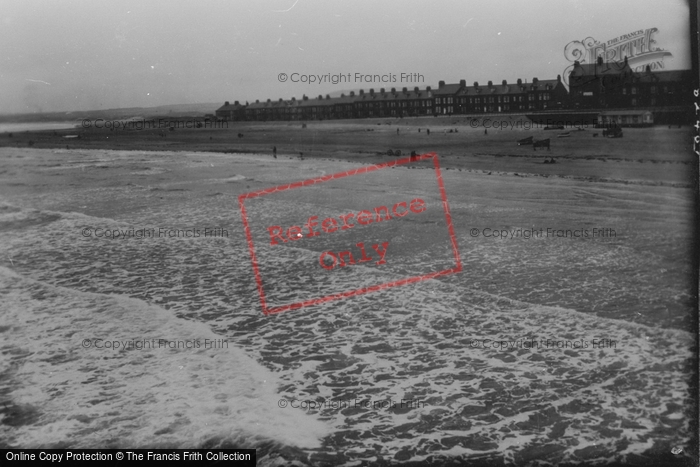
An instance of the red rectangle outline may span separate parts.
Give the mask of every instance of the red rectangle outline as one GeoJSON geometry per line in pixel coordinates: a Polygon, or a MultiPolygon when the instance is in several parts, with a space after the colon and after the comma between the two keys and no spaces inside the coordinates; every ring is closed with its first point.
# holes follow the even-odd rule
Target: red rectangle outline
{"type": "Polygon", "coordinates": [[[405,285],[430,279],[462,271],[462,264],[458,249],[457,243],[443,181],[436,152],[412,156],[383,163],[346,171],[293,183],[247,193],[239,195],[238,199],[258,290],[264,315],[273,314],[339,299],[368,293],[391,287],[405,285]],[[432,158],[435,170],[447,224],[449,234],[456,263],[454,268],[382,284],[339,293],[273,308],[268,308],[264,292],[251,232],[244,203],[246,199],[253,198],[280,191],[301,187],[363,173],[367,173],[386,168],[407,163],[419,161],[432,158]]]}

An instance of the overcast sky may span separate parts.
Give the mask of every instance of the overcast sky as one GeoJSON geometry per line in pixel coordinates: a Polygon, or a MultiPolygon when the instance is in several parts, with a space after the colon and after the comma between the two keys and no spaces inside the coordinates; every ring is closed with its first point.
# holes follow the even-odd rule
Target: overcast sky
{"type": "Polygon", "coordinates": [[[642,29],[657,27],[656,44],[674,55],[665,59],[666,69],[690,69],[689,8],[686,1],[672,0],[480,1],[462,0],[428,1],[329,0],[189,1],[0,0],[0,113],[83,110],[207,102],[240,101],[315,96],[341,90],[436,85],[440,81],[493,82],[556,78],[570,63],[564,58],[564,47],[570,42],[591,37],[602,42],[642,29]],[[403,73],[420,73],[425,81],[417,83],[327,84],[279,83],[278,74],[395,74],[403,73]]]}

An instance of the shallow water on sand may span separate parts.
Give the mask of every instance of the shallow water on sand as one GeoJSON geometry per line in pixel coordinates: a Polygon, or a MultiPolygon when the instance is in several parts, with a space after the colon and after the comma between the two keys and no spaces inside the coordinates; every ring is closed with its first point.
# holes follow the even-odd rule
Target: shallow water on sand
{"type": "MultiPolygon", "coordinates": [[[[348,162],[274,166],[260,158],[97,151],[21,151],[11,167],[17,187],[4,191],[0,220],[1,298],[8,311],[2,316],[3,353],[1,436],[9,446],[151,447],[217,446],[260,447],[268,464],[278,456],[307,463],[352,465],[385,460],[403,462],[455,458],[492,459],[520,465],[538,460],[554,463],[601,460],[636,461],[689,443],[691,334],[683,329],[688,315],[684,262],[673,272],[658,272],[685,250],[682,230],[650,254],[646,246],[667,234],[651,221],[619,209],[643,198],[634,192],[582,184],[547,187],[571,196],[566,221],[635,225],[611,240],[539,239],[505,241],[469,236],[467,225],[527,227],[540,197],[536,187],[525,184],[514,188],[520,203],[487,201],[487,195],[461,196],[456,173],[445,177],[465,269],[459,274],[266,317],[262,315],[237,201],[239,193],[356,167],[348,162]],[[225,228],[225,237],[96,238],[84,236],[83,229],[198,228],[225,228]],[[156,349],[94,348],[107,342],[151,342],[155,339],[184,343],[179,349],[163,343],[156,349]],[[586,190],[605,200],[574,202],[586,190]]],[[[343,290],[376,280],[382,283],[442,267],[445,260],[409,247],[383,267],[357,265],[320,277],[318,270],[298,266],[290,281],[273,280],[288,265],[316,264],[321,244],[272,249],[261,244],[263,275],[280,300],[306,300],[310,291],[343,290]]],[[[266,226],[297,208],[303,221],[318,208],[337,209],[353,195],[351,186],[325,190],[315,204],[276,203],[255,213],[266,226]]],[[[363,187],[362,193],[428,193],[435,176],[428,170],[396,169],[381,183],[363,187]]],[[[672,216],[680,226],[686,219],[677,189],[665,188],[640,211],[677,206],[672,216]]],[[[439,224],[406,224],[391,239],[418,240],[442,239],[439,224]]],[[[474,178],[469,189],[490,186],[474,178]]]]}

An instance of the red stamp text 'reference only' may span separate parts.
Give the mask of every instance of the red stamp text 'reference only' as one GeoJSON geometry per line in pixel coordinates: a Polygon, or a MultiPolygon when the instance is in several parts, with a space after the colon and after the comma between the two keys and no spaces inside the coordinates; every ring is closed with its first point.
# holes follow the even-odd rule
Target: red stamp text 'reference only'
{"type": "Polygon", "coordinates": [[[239,203],[254,273],[263,313],[267,315],[418,282],[462,271],[462,266],[442,177],[436,153],[428,153],[243,194],[239,196],[239,203]],[[435,193],[413,194],[396,193],[358,194],[358,183],[348,186],[348,177],[362,175],[367,191],[380,191],[387,177],[424,189],[433,184],[435,193]],[[388,169],[409,168],[423,161],[432,162],[435,179],[426,179],[424,171],[404,171],[403,174],[421,174],[419,178],[402,175],[388,169]],[[380,268],[373,271],[366,269],[360,274],[362,286],[347,287],[347,282],[352,280],[345,271],[360,267],[380,268]],[[406,268],[433,269],[416,275],[405,274],[406,268]],[[314,297],[302,299],[294,294],[305,287],[311,288],[304,291],[314,297]],[[387,262],[392,255],[398,268],[388,269],[387,262]],[[259,215],[250,215],[250,204],[255,202],[259,205],[253,207],[259,215]],[[433,249],[427,252],[424,247],[426,237],[433,249]],[[446,223],[440,228],[438,219],[446,223]],[[420,251],[420,255],[406,253],[420,251]]]}

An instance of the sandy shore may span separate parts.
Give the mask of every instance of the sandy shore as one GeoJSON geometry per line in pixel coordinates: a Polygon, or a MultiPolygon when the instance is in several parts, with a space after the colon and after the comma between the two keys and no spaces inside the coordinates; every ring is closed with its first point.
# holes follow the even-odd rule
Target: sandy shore
{"type": "Polygon", "coordinates": [[[273,147],[277,147],[278,157],[345,160],[366,163],[379,163],[390,159],[387,150],[401,150],[402,154],[434,152],[439,153],[443,167],[454,169],[491,171],[603,181],[608,180],[635,183],[692,186],[697,160],[690,151],[693,135],[692,127],[668,128],[664,126],[625,129],[623,139],[602,138],[602,130],[588,126],[572,127],[561,130],[546,130],[521,116],[494,116],[480,119],[450,117],[391,119],[373,119],[315,122],[232,122],[222,129],[179,129],[173,132],[157,130],[109,130],[92,127],[69,130],[26,132],[0,134],[0,147],[20,147],[53,148],[216,152],[233,153],[258,153],[272,157],[273,147]],[[536,140],[550,138],[552,149],[534,151],[532,146],[518,146],[516,141],[531,136],[536,140]],[[543,164],[553,156],[558,164],[543,164]],[[569,132],[570,136],[561,139],[558,135],[569,132]],[[81,137],[66,139],[69,135],[81,137]]]}

